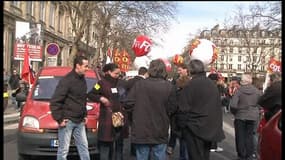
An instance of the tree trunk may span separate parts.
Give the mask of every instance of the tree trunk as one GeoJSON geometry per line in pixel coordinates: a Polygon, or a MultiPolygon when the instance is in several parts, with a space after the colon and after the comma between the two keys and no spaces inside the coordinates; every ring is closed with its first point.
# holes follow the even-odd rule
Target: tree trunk
{"type": "Polygon", "coordinates": [[[75,42],[72,46],[72,47],[71,53],[68,59],[68,66],[74,67],[73,66],[73,62],[74,58],[77,54],[78,50],[77,44],[75,42]]]}

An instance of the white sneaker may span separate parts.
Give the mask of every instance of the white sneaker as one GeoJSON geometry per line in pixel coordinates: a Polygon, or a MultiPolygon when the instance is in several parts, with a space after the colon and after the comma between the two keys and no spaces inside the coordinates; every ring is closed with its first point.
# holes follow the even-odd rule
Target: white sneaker
{"type": "Polygon", "coordinates": [[[223,148],[219,147],[218,147],[214,150],[217,152],[222,152],[223,150],[223,148]]]}
{"type": "Polygon", "coordinates": [[[215,152],[217,150],[215,149],[210,149],[210,152],[215,152]]]}

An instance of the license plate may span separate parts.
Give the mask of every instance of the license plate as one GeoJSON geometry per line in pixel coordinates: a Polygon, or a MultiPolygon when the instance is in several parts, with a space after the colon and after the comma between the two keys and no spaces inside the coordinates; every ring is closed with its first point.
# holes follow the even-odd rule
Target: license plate
{"type": "MultiPolygon", "coordinates": [[[[57,139],[53,139],[55,140],[51,140],[51,147],[58,147],[59,143],[57,139]]],[[[71,139],[70,145],[73,146],[75,146],[75,142],[74,139],[71,139]]]]}
{"type": "Polygon", "coordinates": [[[58,147],[58,140],[51,140],[51,147],[58,147]]]}

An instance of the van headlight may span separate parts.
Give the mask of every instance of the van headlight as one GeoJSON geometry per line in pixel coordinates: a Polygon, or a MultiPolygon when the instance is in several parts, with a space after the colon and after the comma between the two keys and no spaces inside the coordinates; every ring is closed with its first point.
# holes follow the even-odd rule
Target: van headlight
{"type": "Polygon", "coordinates": [[[86,106],[87,111],[94,109],[93,108],[93,106],[87,105],[86,106]]]}
{"type": "Polygon", "coordinates": [[[26,127],[30,128],[39,129],[39,122],[35,117],[29,116],[25,116],[23,119],[22,127],[26,127]]]}
{"type": "Polygon", "coordinates": [[[19,129],[20,129],[21,132],[30,133],[44,133],[44,129],[40,129],[39,127],[39,123],[38,119],[34,118],[36,117],[29,116],[25,116],[23,119],[22,124],[19,129]]]}

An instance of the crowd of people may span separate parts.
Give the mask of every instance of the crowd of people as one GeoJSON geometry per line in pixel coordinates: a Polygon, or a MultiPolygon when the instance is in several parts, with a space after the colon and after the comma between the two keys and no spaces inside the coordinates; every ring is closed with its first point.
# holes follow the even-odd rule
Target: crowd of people
{"type": "MultiPolygon", "coordinates": [[[[169,82],[168,75],[164,62],[160,59],[152,60],[148,68],[142,66],[138,70],[138,75],[131,79],[126,80],[122,76],[119,66],[114,63],[109,63],[103,66],[100,78],[94,85],[91,91],[87,92],[87,85],[83,75],[88,70],[89,63],[87,58],[83,56],[75,56],[73,70],[60,80],[50,102],[51,115],[59,124],[58,134],[59,144],[57,156],[57,160],[65,160],[68,154],[70,140],[73,135],[81,160],[90,160],[86,134],[87,112],[86,107],[87,99],[100,103],[100,111],[98,131],[98,147],[101,160],[121,160],[125,159],[123,155],[124,139],[130,138],[131,155],[138,160],[149,160],[153,158],[159,160],[171,159],[178,140],[179,144],[179,160],[209,160],[211,151],[222,151],[218,144],[226,138],[223,129],[223,110],[234,115],[235,142],[238,160],[251,160],[256,158],[256,131],[259,120],[260,110],[263,106],[268,112],[265,118],[270,119],[281,107],[281,75],[274,72],[270,77],[271,83],[264,93],[253,82],[252,75],[245,73],[239,78],[233,76],[227,86],[223,77],[216,73],[206,74],[206,68],[201,60],[192,60],[187,64],[176,65],[176,76],[169,82]]],[[[20,79],[16,72],[10,78],[4,77],[5,82],[9,83],[12,89],[20,88],[20,79]]]]}

